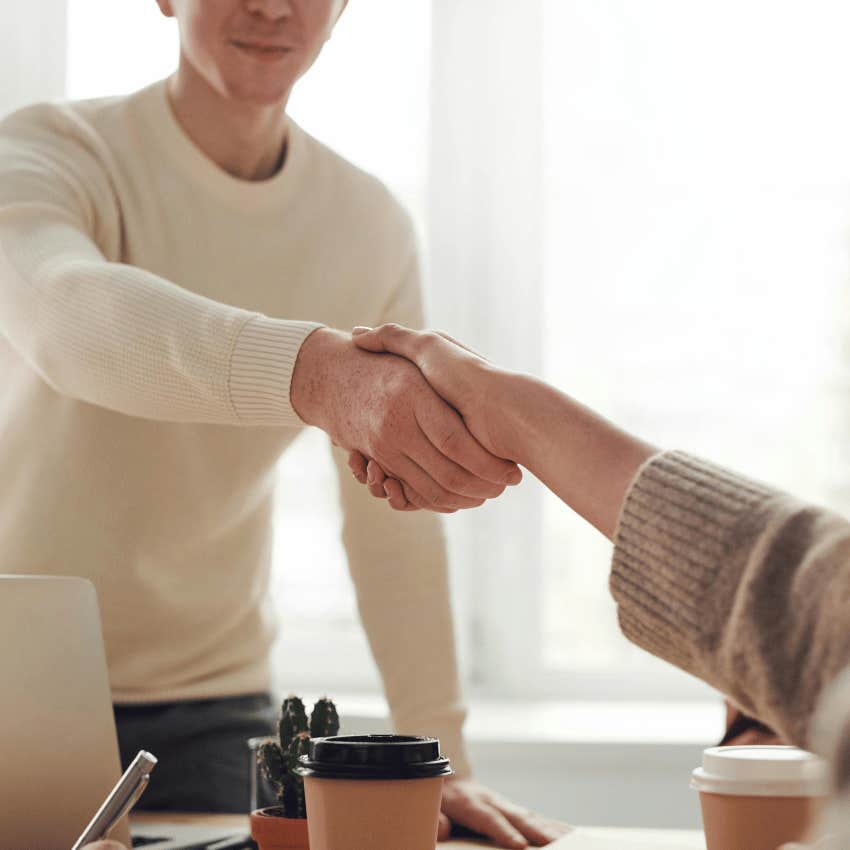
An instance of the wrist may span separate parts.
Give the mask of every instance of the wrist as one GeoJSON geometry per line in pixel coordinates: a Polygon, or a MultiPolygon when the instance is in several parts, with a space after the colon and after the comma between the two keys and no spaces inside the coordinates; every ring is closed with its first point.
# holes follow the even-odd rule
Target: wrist
{"type": "Polygon", "coordinates": [[[541,382],[530,375],[491,368],[486,381],[487,391],[487,408],[493,412],[490,426],[498,432],[494,434],[494,440],[503,452],[502,456],[530,469],[533,461],[531,456],[535,440],[534,433],[540,409],[539,395],[541,382]]]}
{"type": "Polygon", "coordinates": [[[326,430],[330,415],[330,401],[337,396],[337,380],[340,357],[343,351],[351,346],[350,335],[331,328],[322,327],[317,329],[304,340],[298,353],[292,375],[290,394],[291,404],[298,416],[308,425],[314,425],[326,430]]]}

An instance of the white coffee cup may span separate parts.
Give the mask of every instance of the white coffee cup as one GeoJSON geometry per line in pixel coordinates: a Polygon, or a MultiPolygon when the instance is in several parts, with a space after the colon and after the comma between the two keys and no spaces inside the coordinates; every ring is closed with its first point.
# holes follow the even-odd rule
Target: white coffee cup
{"type": "Polygon", "coordinates": [[[828,773],[826,763],[815,755],[795,747],[779,746],[708,747],[704,752],[701,766],[692,772],[691,787],[699,792],[707,846],[707,850],[775,850],[782,843],[803,840],[828,791],[828,773]]]}

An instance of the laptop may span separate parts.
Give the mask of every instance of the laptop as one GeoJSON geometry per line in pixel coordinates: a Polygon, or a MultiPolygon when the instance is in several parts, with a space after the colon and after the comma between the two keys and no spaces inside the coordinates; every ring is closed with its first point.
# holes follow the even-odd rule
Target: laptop
{"type": "MultiPolygon", "coordinates": [[[[86,579],[71,577],[0,575],[0,825],[0,850],[69,850],[121,775],[120,761],[98,604],[94,586],[86,579]]],[[[233,829],[161,824],[134,829],[134,845],[157,850],[202,847],[235,835],[233,829]]],[[[127,822],[119,822],[109,837],[132,846],[127,822]]],[[[156,783],[155,769],[150,781],[156,783]]]]}

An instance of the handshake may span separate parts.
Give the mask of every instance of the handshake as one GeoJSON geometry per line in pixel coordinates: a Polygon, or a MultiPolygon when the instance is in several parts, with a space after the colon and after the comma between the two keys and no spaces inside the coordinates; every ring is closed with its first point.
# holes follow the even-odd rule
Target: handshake
{"type": "Polygon", "coordinates": [[[335,444],[350,451],[349,465],[356,479],[367,486],[373,496],[387,499],[392,508],[402,511],[425,509],[445,513],[480,506],[485,500],[499,496],[508,485],[518,484],[523,478],[517,462],[521,453],[512,435],[509,417],[505,416],[510,375],[447,336],[432,332],[420,332],[389,324],[376,329],[356,328],[351,336],[328,329],[318,329],[304,343],[293,374],[291,392],[293,406],[304,421],[326,430],[335,444]]]}

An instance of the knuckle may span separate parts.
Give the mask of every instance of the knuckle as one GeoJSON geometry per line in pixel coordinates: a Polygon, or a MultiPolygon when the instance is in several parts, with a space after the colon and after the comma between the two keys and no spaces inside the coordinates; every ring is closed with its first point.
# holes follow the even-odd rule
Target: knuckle
{"type": "Polygon", "coordinates": [[[403,331],[400,325],[396,323],[386,323],[379,329],[381,336],[386,339],[390,339],[403,331]]]}
{"type": "Polygon", "coordinates": [[[454,493],[463,494],[475,488],[473,479],[461,469],[454,467],[445,474],[443,483],[446,489],[454,493]]]}
{"type": "Polygon", "coordinates": [[[411,347],[415,354],[420,355],[426,354],[432,350],[437,340],[437,336],[435,332],[428,330],[415,332],[410,340],[411,347]]]}
{"type": "Polygon", "coordinates": [[[448,507],[449,505],[448,500],[445,498],[442,490],[436,487],[428,487],[423,495],[423,497],[429,506],[442,507],[448,507]]]}
{"type": "Polygon", "coordinates": [[[463,441],[463,433],[460,427],[447,426],[440,431],[436,438],[436,447],[445,455],[450,457],[459,454],[463,441]]]}

